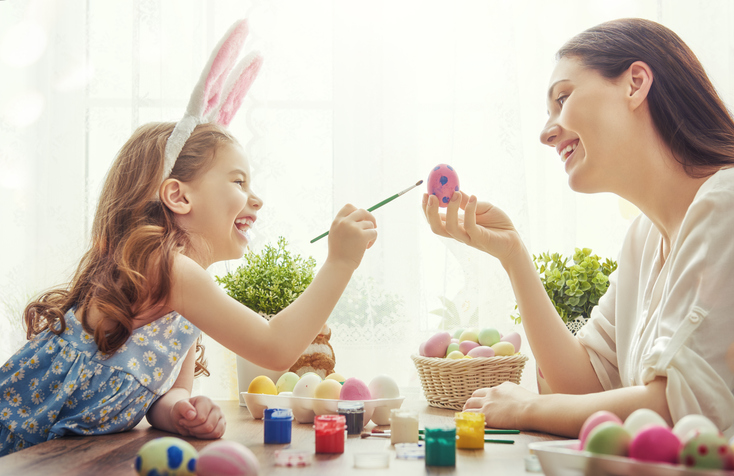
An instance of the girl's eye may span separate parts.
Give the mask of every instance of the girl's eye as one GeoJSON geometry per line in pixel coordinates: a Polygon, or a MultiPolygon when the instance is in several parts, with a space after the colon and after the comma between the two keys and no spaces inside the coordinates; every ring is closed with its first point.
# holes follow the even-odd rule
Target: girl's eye
{"type": "Polygon", "coordinates": [[[235,183],[243,189],[246,183],[245,181],[237,180],[233,182],[235,183]]]}

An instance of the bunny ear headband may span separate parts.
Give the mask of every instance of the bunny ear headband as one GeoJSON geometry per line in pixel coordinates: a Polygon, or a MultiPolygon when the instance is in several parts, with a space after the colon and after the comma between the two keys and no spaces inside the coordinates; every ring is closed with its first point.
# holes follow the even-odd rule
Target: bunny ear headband
{"type": "Polygon", "coordinates": [[[176,125],[166,143],[164,161],[165,167],[163,179],[169,176],[182,149],[196,126],[205,123],[214,123],[227,127],[238,110],[245,96],[256,77],[262,64],[262,57],[256,52],[250,53],[235,66],[236,61],[249,30],[247,21],[243,19],[234,23],[220,41],[213,51],[192,93],[184,116],[176,125]]]}

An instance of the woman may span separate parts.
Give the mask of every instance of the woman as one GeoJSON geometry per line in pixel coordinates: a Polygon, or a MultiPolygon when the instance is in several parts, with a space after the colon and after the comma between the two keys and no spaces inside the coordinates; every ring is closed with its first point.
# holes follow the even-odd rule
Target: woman
{"type": "Polygon", "coordinates": [[[444,215],[439,215],[437,197],[424,195],[423,208],[433,232],[450,237],[498,257],[510,278],[530,346],[554,394],[539,396],[510,383],[476,391],[464,409],[484,412],[488,426],[529,429],[576,437],[585,419],[597,410],[609,410],[623,419],[639,407],[655,410],[671,425],[688,413],[706,414],[729,437],[734,433],[734,293],[728,291],[734,281],[734,242],[730,238],[734,224],[734,123],[694,54],[674,32],[654,22],[638,19],[623,19],[604,23],[577,35],[559,50],[548,93],[548,120],[540,136],[541,142],[557,149],[573,190],[586,193],[612,192],[635,204],[642,212],[628,230],[609,289],[575,338],[566,328],[546,294],[528,252],[509,218],[499,209],[462,192],[455,192],[444,215]]]}

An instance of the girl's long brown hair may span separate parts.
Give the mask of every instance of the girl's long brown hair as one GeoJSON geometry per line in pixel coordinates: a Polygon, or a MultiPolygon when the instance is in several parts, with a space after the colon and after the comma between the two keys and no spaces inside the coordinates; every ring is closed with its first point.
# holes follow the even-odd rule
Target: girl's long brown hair
{"type": "MultiPolygon", "coordinates": [[[[24,313],[28,339],[47,329],[58,335],[66,329],[64,314],[74,306],[87,311],[92,304],[103,317],[94,330],[88,325],[87,312],[82,312],[81,321],[85,330],[93,335],[99,350],[104,353],[113,353],[129,339],[133,329],[133,319],[146,309],[165,302],[171,290],[171,275],[174,256],[191,245],[187,233],[176,224],[173,213],[156,196],[162,181],[164,149],[175,123],[150,123],[138,128],[120,151],[109,171],[101,194],[92,228],[90,247],[83,256],[70,284],[45,292],[27,306],[24,313]]],[[[222,128],[212,123],[197,126],[179,156],[170,176],[183,182],[191,181],[210,167],[217,147],[237,141],[222,128]]],[[[196,344],[197,358],[195,375],[209,375],[204,357],[204,348],[199,337],[196,344]]]]}
{"type": "Polygon", "coordinates": [[[620,19],[603,23],[578,34],[566,43],[557,53],[557,60],[566,56],[578,58],[583,64],[610,79],[618,78],[634,61],[643,61],[653,70],[654,79],[648,97],[651,115],[658,131],[688,175],[695,177],[707,176],[717,169],[734,164],[734,121],[694,53],[673,31],[655,22],[642,19],[620,19]]]}

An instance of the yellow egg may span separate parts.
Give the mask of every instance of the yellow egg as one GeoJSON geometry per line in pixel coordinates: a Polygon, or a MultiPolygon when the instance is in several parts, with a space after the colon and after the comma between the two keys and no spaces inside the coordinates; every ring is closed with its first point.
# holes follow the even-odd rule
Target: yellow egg
{"type": "Polygon", "coordinates": [[[335,372],[328,375],[327,375],[325,379],[331,380],[335,380],[341,384],[343,384],[346,379],[345,377],[338,373],[335,372]]]}
{"type": "Polygon", "coordinates": [[[515,351],[514,347],[510,342],[501,341],[491,346],[491,347],[495,352],[495,356],[510,356],[514,355],[515,351]]]}
{"type": "Polygon", "coordinates": [[[277,391],[276,386],[270,378],[266,376],[258,376],[252,380],[248,387],[248,393],[255,394],[264,394],[277,395],[277,391]]]}
{"type": "Polygon", "coordinates": [[[314,398],[329,399],[339,400],[340,394],[342,386],[338,381],[331,379],[327,379],[318,384],[315,389],[314,394],[314,398]]]}
{"type": "Polygon", "coordinates": [[[461,352],[457,350],[456,351],[452,351],[449,355],[446,356],[447,359],[455,360],[458,359],[462,359],[464,356],[465,355],[461,352]]]}

